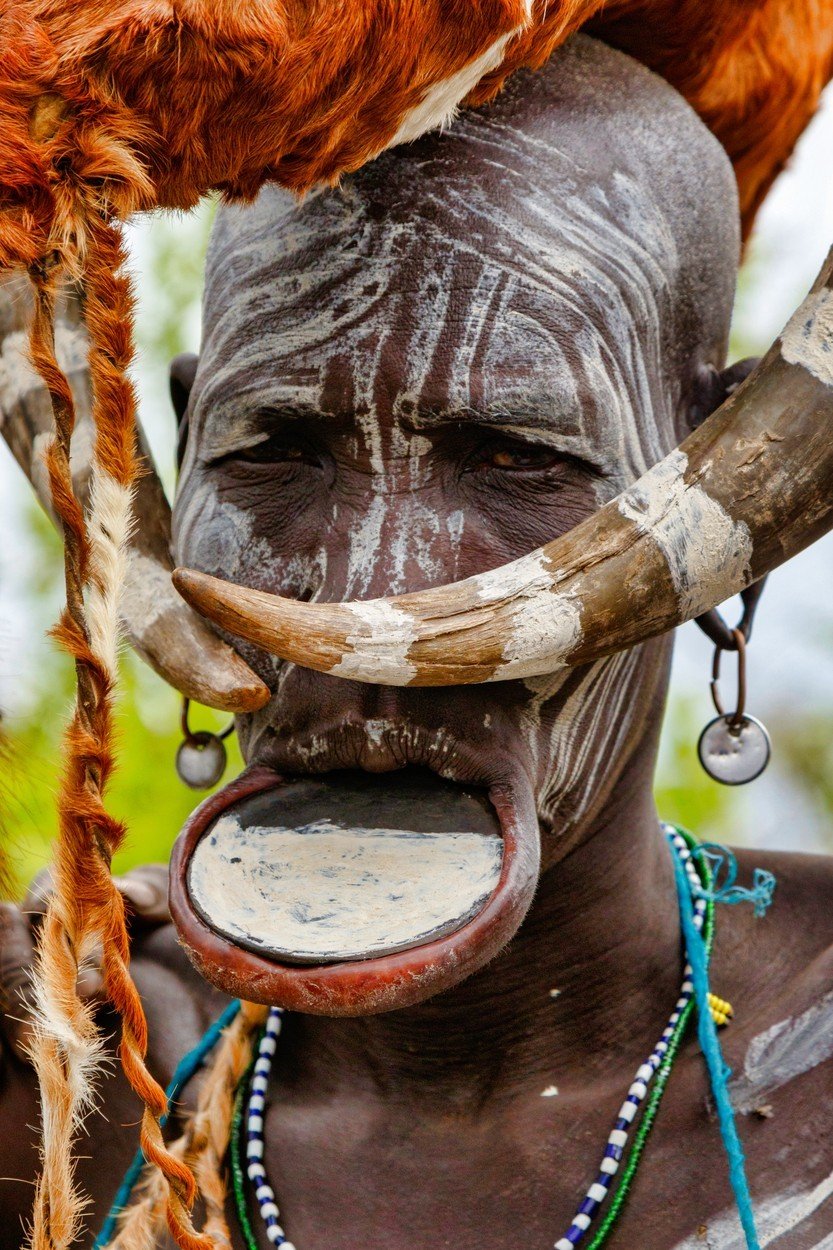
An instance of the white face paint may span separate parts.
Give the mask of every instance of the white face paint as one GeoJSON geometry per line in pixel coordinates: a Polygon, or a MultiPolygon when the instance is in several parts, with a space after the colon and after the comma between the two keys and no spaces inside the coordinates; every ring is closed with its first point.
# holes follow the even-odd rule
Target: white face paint
{"type": "MultiPolygon", "coordinates": [[[[251,585],[322,600],[369,599],[451,581],[555,537],[550,531],[527,543],[499,507],[466,493],[456,468],[444,476],[434,449],[449,428],[473,430],[486,442],[498,432],[554,449],[563,460],[587,464],[584,513],[625,489],[676,445],[691,372],[703,361],[722,364],[737,254],[735,187],[726,156],[683,102],[656,78],[636,68],[612,91],[622,58],[581,38],[520,87],[511,84],[487,110],[460,115],[446,136],[383,156],[337,188],[315,194],[300,205],[278,189],[266,188],[252,206],[220,209],[208,261],[204,349],[190,408],[191,436],[177,507],[178,558],[251,585]],[[321,431],[335,465],[325,487],[312,479],[269,524],[267,551],[257,526],[243,543],[222,536],[213,492],[240,510],[262,507],[253,488],[236,488],[204,464],[211,454],[260,445],[272,432],[321,431]],[[568,103],[572,91],[583,103],[574,113],[568,103]],[[220,560],[210,551],[227,542],[220,560]]],[[[616,774],[638,737],[646,688],[664,680],[634,654],[526,684],[518,731],[541,779],[539,810],[562,827],[575,823],[616,774]]],[[[664,549],[682,595],[698,596],[703,555],[663,525],[661,495],[669,489],[683,492],[700,542],[705,528],[729,560],[748,561],[742,532],[695,488],[683,486],[681,469],[648,500],[631,499],[634,516],[664,549]]],[[[499,676],[524,677],[516,657],[559,622],[556,662],[578,640],[578,612],[570,597],[552,595],[540,611],[517,595],[515,629],[499,676]]],[[[348,653],[334,672],[384,682],[407,656],[414,627],[400,612],[387,651],[361,661],[348,653]]],[[[478,574],[483,600],[515,594],[506,572],[478,574]]],[[[291,680],[279,666],[280,698],[270,711],[292,730],[291,680]]],[[[370,602],[357,615],[356,639],[382,624],[370,602]]],[[[559,495],[547,499],[557,533],[559,495]]],[[[501,726],[498,712],[489,727],[481,730],[493,740],[501,726]]],[[[270,490],[267,470],[256,487],[264,498],[270,490]]],[[[522,515],[519,523],[535,532],[535,516],[522,515]]],[[[495,686],[482,698],[507,702],[495,686]]]]}

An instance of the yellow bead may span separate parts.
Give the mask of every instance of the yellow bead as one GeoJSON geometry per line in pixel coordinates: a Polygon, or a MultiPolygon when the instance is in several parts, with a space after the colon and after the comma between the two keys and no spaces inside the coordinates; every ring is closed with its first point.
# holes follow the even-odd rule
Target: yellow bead
{"type": "Polygon", "coordinates": [[[708,997],[708,1001],[712,1017],[717,1025],[722,1027],[728,1024],[734,1013],[731,1004],[727,1001],[714,994],[709,993],[708,997]]]}

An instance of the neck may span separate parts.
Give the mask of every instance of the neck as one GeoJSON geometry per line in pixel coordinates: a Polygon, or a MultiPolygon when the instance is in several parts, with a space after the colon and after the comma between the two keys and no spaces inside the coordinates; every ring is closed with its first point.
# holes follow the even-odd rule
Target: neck
{"type": "Polygon", "coordinates": [[[298,1017],[290,1027],[291,1071],[287,1074],[305,1087],[357,1086],[379,1090],[387,1100],[407,1100],[475,1108],[555,1083],[562,1094],[586,1088],[591,1074],[594,1081],[619,1078],[625,1068],[631,1072],[652,1047],[673,1004],[681,979],[682,955],[672,863],[647,784],[628,796],[613,796],[602,815],[572,851],[545,872],[530,912],[510,946],[492,963],[459,986],[415,1008],[357,1019],[298,1017]]]}

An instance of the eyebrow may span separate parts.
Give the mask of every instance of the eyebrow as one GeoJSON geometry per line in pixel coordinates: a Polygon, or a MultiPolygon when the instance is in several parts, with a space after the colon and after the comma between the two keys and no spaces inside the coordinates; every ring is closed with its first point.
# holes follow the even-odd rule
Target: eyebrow
{"type": "MultiPolygon", "coordinates": [[[[492,404],[488,408],[474,405],[457,405],[447,408],[415,406],[414,412],[400,414],[399,421],[410,433],[438,431],[452,426],[477,426],[546,445],[558,453],[583,462],[602,478],[612,475],[617,468],[598,445],[589,442],[583,432],[555,429],[534,412],[534,405],[524,409],[518,405],[504,407],[492,404]]],[[[214,460],[266,441],[270,435],[270,426],[290,425],[309,421],[348,431],[357,423],[357,412],[348,409],[335,413],[322,411],[319,405],[297,399],[283,404],[264,404],[241,411],[239,407],[224,419],[221,411],[213,410],[210,426],[203,431],[202,458],[214,460]]]]}

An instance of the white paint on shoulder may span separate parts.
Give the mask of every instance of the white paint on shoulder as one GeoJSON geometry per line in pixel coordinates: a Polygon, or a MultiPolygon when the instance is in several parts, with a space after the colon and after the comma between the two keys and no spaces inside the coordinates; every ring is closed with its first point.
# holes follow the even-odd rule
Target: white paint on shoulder
{"type": "Polygon", "coordinates": [[[790,320],[782,333],[781,342],[782,355],[786,361],[803,367],[826,385],[833,386],[833,290],[826,287],[808,296],[790,320]]]}
{"type": "Polygon", "coordinates": [[[388,146],[392,147],[415,140],[428,131],[446,126],[453,118],[460,103],[478,83],[483,76],[501,64],[508,42],[524,28],[520,26],[496,40],[487,50],[453,74],[428,88],[419,104],[406,113],[388,146]]]}
{"type": "Polygon", "coordinates": [[[760,1103],[764,1095],[778,1089],[799,1076],[833,1057],[833,990],[799,1016],[780,1021],[752,1039],[747,1050],[742,1074],[731,1082],[729,1088],[734,1108],[742,1113],[747,1113],[760,1103]]]}
{"type": "Polygon", "coordinates": [[[650,470],[621,496],[618,506],[620,513],[652,537],[664,555],[686,619],[693,617],[723,601],[749,582],[752,540],[746,523],[733,520],[726,510],[699,485],[685,482],[684,475],[688,462],[686,454],[678,448],[650,470]]]}
{"type": "MultiPolygon", "coordinates": [[[[769,1246],[777,1247],[779,1240],[814,1215],[833,1194],[833,1172],[811,1188],[781,1193],[755,1204],[756,1224],[761,1250],[769,1246]]],[[[672,1250],[745,1250],[747,1243],[734,1208],[730,1209],[707,1221],[705,1235],[696,1232],[677,1244],[672,1250]]],[[[832,1243],[829,1237],[817,1250],[832,1243]]]]}
{"type": "Polygon", "coordinates": [[[346,642],[354,651],[345,653],[339,661],[330,671],[334,675],[381,684],[404,684],[416,674],[416,666],[407,660],[407,652],[416,635],[415,620],[410,614],[382,600],[357,601],[345,606],[357,619],[357,633],[347,635],[346,642]]]}

